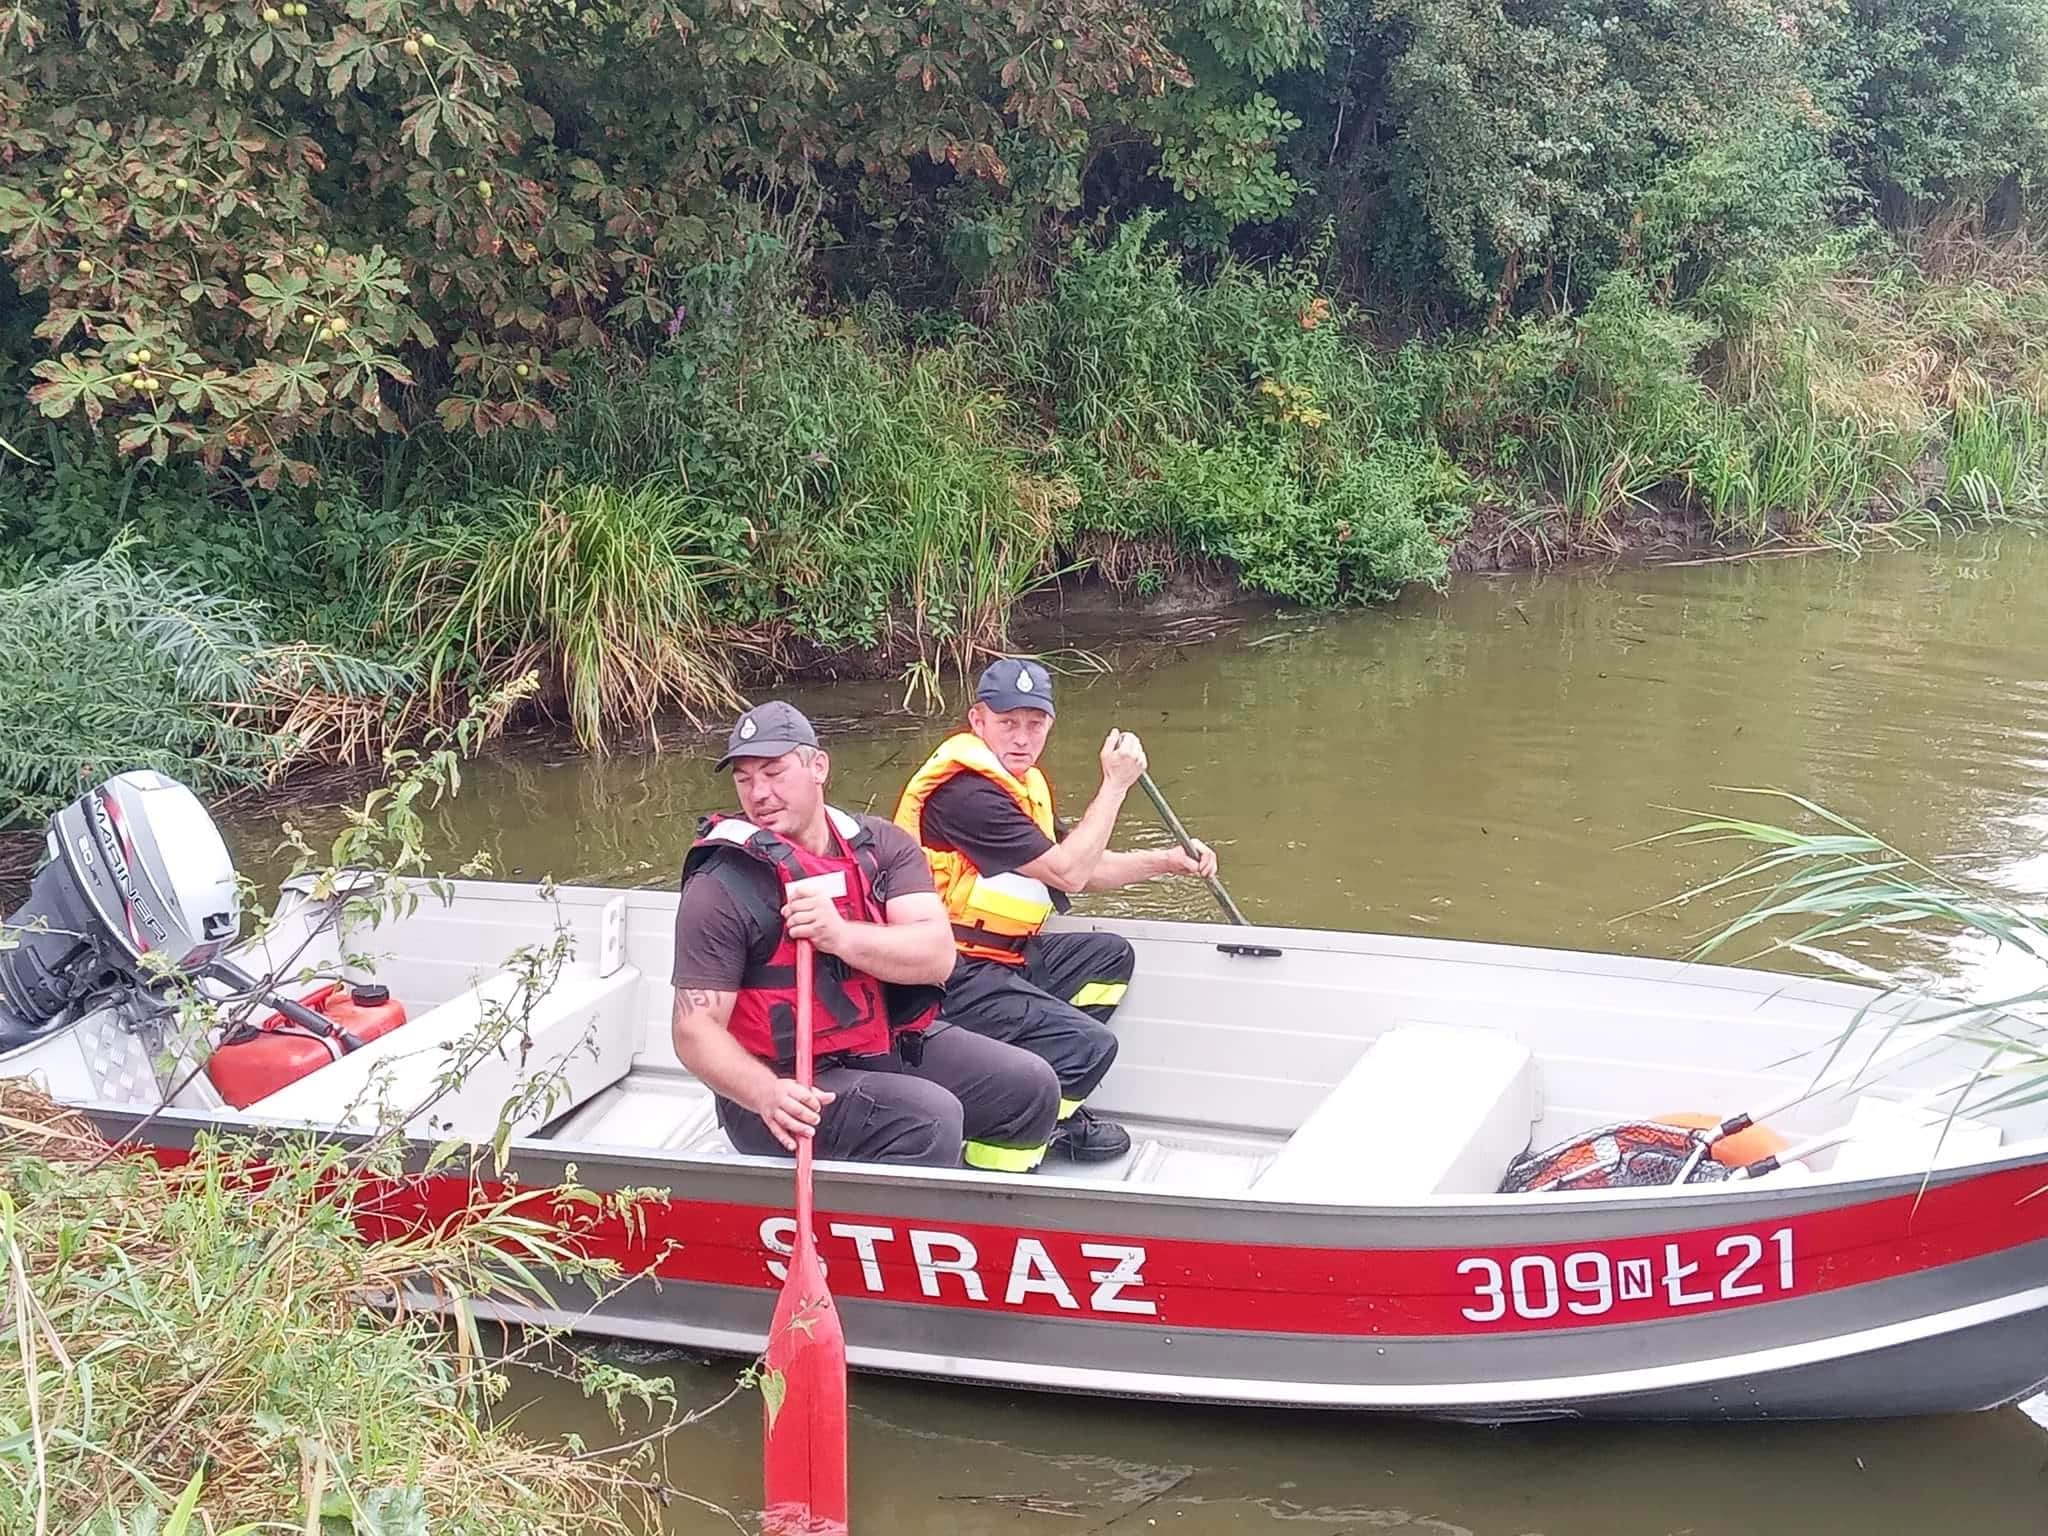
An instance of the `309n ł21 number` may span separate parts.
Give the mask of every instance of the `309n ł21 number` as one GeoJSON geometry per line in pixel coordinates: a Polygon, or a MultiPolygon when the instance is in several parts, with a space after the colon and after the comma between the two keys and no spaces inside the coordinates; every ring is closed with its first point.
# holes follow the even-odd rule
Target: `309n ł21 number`
{"type": "Polygon", "coordinates": [[[1721,1237],[1707,1250],[1705,1241],[1667,1240],[1655,1253],[1617,1257],[1600,1250],[1575,1251],[1556,1259],[1548,1254],[1526,1254],[1508,1259],[1480,1256],[1465,1258],[1456,1271],[1472,1284],[1474,1301],[1462,1309],[1463,1318],[1479,1324],[1514,1318],[1536,1322],[1564,1315],[1587,1318],[1602,1316],[1621,1304],[1638,1303],[1674,1310],[1793,1292],[1795,1285],[1794,1240],[1790,1227],[1766,1234],[1734,1233],[1721,1237]]]}

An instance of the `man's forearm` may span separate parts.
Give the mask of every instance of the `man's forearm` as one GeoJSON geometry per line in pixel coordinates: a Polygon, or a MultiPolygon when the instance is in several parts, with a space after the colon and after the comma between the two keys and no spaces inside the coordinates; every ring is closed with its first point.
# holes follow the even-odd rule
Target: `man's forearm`
{"type": "Polygon", "coordinates": [[[777,1081],[775,1072],[738,1044],[715,1009],[714,994],[694,989],[678,989],[672,1021],[672,1038],[677,1057],[690,1072],[724,1098],[751,1109],[756,1107],[777,1081]]]}
{"type": "Polygon", "coordinates": [[[1101,785],[1081,818],[1051,852],[1021,869],[1070,894],[1094,888],[1091,883],[1105,854],[1126,792],[1106,782],[1101,785]]]}
{"type": "Polygon", "coordinates": [[[950,925],[942,920],[885,924],[850,922],[844,927],[845,938],[840,947],[840,958],[853,969],[885,982],[915,985],[938,985],[948,980],[956,960],[950,925]]]}
{"type": "Polygon", "coordinates": [[[1167,850],[1105,850],[1098,860],[1094,873],[1085,888],[1089,892],[1108,892],[1174,872],[1175,866],[1167,850]]]}

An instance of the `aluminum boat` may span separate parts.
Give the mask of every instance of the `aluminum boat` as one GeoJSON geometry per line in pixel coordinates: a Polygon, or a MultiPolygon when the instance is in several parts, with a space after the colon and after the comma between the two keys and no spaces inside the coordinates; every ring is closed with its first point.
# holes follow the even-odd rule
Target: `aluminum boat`
{"type": "MultiPolygon", "coordinates": [[[[1116,1021],[1122,1053],[1092,1103],[1130,1127],[1133,1149],[1114,1163],[1013,1174],[820,1163],[818,1233],[856,1368],[1022,1388],[1498,1420],[1555,1415],[1690,1419],[1914,1414],[1999,1407],[2048,1381],[2048,1157],[2048,1101],[1978,1112],[1963,1092],[1933,1093],[1984,1062],[1984,1049],[1943,1031],[1938,1001],[1742,968],[1428,939],[1264,927],[1066,917],[1133,942],[1138,972],[1116,1021]],[[1683,1110],[1722,1114],[1793,1097],[1771,1127],[1820,1148],[1759,1179],[1533,1195],[1497,1193],[1513,1158],[1612,1122],[1683,1110]]],[[[408,1022],[238,1111],[128,1008],[104,1006],[0,1057],[0,1076],[19,1076],[170,1157],[206,1130],[296,1127],[360,1136],[396,1106],[438,1099],[406,1125],[419,1170],[448,1138],[503,1144],[512,1180],[666,1191],[587,1240],[634,1278],[598,1302],[573,1293],[499,1316],[696,1349],[752,1354],[763,1346],[793,1228],[790,1164],[736,1154],[669,1042],[675,892],[461,882],[360,938],[408,1022]],[[522,1044],[449,1073],[480,1021],[517,1006],[522,1044]],[[535,996],[507,955],[560,937],[567,958],[535,996]],[[501,1127],[502,1107],[543,1076],[553,1084],[501,1127]]],[[[265,976],[340,966],[330,902],[290,885],[274,925],[233,951],[244,971],[265,976]]],[[[409,1180],[398,1198],[412,1216],[462,1208],[473,1172],[459,1159],[409,1180]]],[[[2033,1042],[2033,1025],[2003,1018],[1998,1027],[2033,1042]]]]}

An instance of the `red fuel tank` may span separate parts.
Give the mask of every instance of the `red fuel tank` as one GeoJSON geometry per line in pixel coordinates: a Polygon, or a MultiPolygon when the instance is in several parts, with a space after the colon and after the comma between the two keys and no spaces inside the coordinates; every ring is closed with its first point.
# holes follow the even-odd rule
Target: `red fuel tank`
{"type": "Polygon", "coordinates": [[[208,1077],[230,1106],[243,1109],[355,1048],[404,1024],[405,1008],[381,985],[352,986],[337,982],[312,991],[298,1001],[332,1022],[338,1034],[323,1038],[273,1012],[258,1022],[255,1035],[215,1049],[207,1064],[208,1077]]]}

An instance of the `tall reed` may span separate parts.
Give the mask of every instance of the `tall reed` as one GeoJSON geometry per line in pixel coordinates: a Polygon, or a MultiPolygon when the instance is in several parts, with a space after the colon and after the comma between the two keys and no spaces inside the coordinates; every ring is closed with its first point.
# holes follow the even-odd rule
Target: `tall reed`
{"type": "Polygon", "coordinates": [[[707,586],[719,568],[691,548],[695,500],[673,483],[647,481],[631,486],[590,485],[544,486],[522,495],[508,495],[478,515],[424,533],[393,551],[392,620],[414,637],[413,656],[437,699],[465,681],[489,688],[534,669],[540,671],[582,742],[596,751],[605,749],[607,728],[621,722],[647,727],[664,707],[695,717],[737,702],[729,641],[710,619],[707,586]]]}

